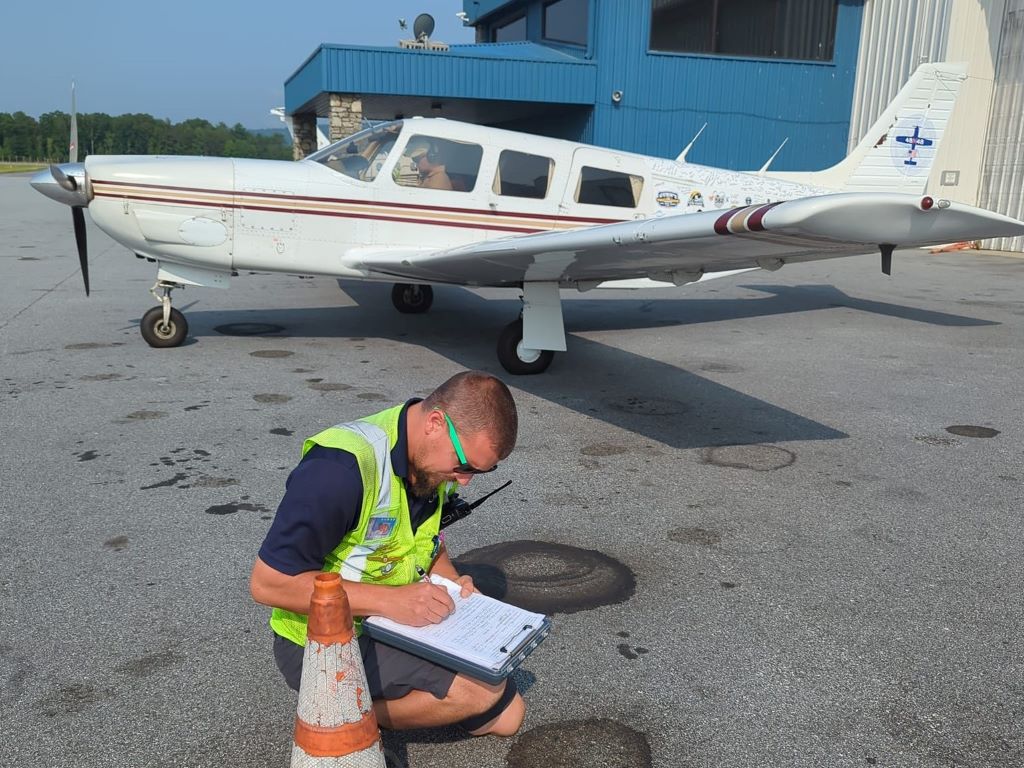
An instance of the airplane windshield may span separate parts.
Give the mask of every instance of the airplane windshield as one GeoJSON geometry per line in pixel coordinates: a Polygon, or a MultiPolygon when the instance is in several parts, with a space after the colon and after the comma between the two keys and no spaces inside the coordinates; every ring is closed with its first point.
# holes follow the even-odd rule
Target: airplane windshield
{"type": "Polygon", "coordinates": [[[323,164],[333,170],[355,179],[368,182],[375,179],[383,166],[402,128],[403,121],[394,121],[376,125],[345,138],[311,155],[307,159],[323,164]]]}

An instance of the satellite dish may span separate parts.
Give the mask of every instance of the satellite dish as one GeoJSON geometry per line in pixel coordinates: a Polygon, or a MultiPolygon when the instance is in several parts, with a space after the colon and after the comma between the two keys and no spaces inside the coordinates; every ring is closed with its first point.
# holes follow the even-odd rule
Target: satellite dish
{"type": "Polygon", "coordinates": [[[418,15],[414,21],[413,28],[413,34],[415,39],[419,41],[427,40],[433,32],[435,27],[435,22],[433,17],[427,13],[423,13],[418,15]]]}

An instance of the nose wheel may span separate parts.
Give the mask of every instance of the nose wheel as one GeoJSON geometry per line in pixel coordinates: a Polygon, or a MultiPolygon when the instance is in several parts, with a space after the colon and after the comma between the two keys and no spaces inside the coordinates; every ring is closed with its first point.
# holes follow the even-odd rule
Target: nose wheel
{"type": "Polygon", "coordinates": [[[173,283],[158,281],[150,291],[159,302],[161,306],[153,307],[144,314],[140,323],[141,335],[150,346],[157,348],[167,348],[180,346],[188,335],[188,325],[183,313],[171,306],[171,291],[181,285],[173,283]]]}

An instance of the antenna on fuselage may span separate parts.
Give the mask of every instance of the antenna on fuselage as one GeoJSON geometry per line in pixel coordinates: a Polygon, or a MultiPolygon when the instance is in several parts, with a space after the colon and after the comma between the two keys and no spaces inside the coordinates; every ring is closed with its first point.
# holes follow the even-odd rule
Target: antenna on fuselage
{"type": "Polygon", "coordinates": [[[788,141],[788,137],[786,137],[777,149],[755,175],[764,176],[773,161],[788,141]]]}
{"type": "Polygon", "coordinates": [[[697,140],[706,128],[708,124],[706,121],[703,126],[699,130],[691,141],[677,157],[675,162],[685,162],[687,154],[692,148],[697,140]]]}

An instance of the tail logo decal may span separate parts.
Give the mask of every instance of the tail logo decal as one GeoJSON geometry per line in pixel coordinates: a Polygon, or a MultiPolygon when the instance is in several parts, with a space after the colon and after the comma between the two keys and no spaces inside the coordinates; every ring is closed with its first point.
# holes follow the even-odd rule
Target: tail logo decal
{"type": "Polygon", "coordinates": [[[931,165],[931,161],[935,151],[935,140],[926,136],[936,136],[936,132],[927,119],[919,116],[903,119],[899,121],[892,146],[893,163],[906,175],[915,175],[929,172],[931,165]]]}

